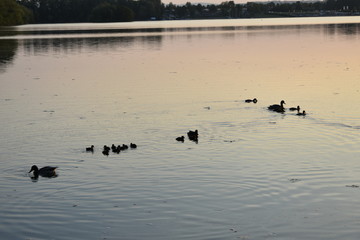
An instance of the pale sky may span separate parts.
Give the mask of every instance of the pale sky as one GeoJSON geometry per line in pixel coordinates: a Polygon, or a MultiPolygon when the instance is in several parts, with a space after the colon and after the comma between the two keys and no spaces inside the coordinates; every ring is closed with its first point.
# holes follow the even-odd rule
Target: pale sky
{"type": "MultiPolygon", "coordinates": [[[[215,4],[219,4],[222,2],[229,1],[231,0],[162,0],[162,3],[167,4],[171,2],[174,4],[184,4],[187,2],[189,2],[193,4],[204,3],[215,4]]],[[[232,0],[237,4],[238,4],[250,2],[273,2],[270,0],[232,0]]],[[[272,0],[275,2],[293,2],[297,0],[295,0],[272,0]]]]}

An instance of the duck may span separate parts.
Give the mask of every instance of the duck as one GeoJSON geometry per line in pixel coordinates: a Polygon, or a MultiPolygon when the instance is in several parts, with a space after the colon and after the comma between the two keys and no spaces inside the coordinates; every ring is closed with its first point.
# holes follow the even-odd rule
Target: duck
{"type": "Polygon", "coordinates": [[[185,140],[184,136],[180,136],[182,137],[178,137],[177,136],[176,141],[179,141],[184,142],[184,138],[185,140]]]}
{"type": "Polygon", "coordinates": [[[296,106],[298,107],[292,107],[288,109],[291,111],[296,111],[296,109],[299,113],[300,109],[300,106],[296,106]]]}
{"type": "Polygon", "coordinates": [[[189,139],[193,141],[197,141],[198,139],[198,130],[192,131],[190,130],[187,134],[189,139]]]}
{"type": "Polygon", "coordinates": [[[102,153],[105,155],[109,155],[110,147],[109,147],[105,145],[104,145],[102,153]]]}
{"type": "Polygon", "coordinates": [[[283,105],[286,104],[284,100],[281,100],[280,105],[276,104],[274,104],[269,106],[268,109],[276,112],[281,112],[282,114],[285,110],[285,109],[283,105]]]}
{"type": "Polygon", "coordinates": [[[86,151],[89,152],[93,152],[94,150],[94,145],[91,145],[91,147],[86,147],[86,151]]]}
{"type": "Polygon", "coordinates": [[[119,144],[116,148],[116,150],[114,152],[118,154],[119,154],[122,149],[120,145],[119,144]]]}
{"type": "Polygon", "coordinates": [[[305,116],[306,114],[305,110],[302,111],[304,112],[300,112],[295,115],[301,116],[305,116]]]}
{"type": "Polygon", "coordinates": [[[138,147],[137,146],[135,143],[130,143],[130,148],[134,149],[138,147]]]}
{"type": "Polygon", "coordinates": [[[113,144],[112,143],[111,150],[114,152],[116,152],[116,146],[113,144]]]}
{"type": "Polygon", "coordinates": [[[47,177],[49,178],[57,176],[55,169],[57,169],[57,167],[46,166],[39,169],[36,165],[33,165],[30,170],[29,173],[33,172],[34,178],[38,178],[38,176],[47,177]]]}
{"type": "Polygon", "coordinates": [[[252,103],[250,102],[257,103],[258,100],[255,98],[253,99],[246,99],[245,102],[248,103],[252,103]]]}

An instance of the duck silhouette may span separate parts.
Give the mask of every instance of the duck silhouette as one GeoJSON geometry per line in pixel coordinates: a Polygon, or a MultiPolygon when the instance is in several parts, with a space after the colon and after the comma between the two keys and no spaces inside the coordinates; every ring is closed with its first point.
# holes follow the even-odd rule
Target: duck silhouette
{"type": "Polygon", "coordinates": [[[118,145],[115,150],[114,152],[118,154],[122,151],[120,150],[122,150],[120,145],[118,145]]]}
{"type": "Polygon", "coordinates": [[[55,171],[55,170],[57,167],[46,166],[39,169],[36,165],[33,165],[30,170],[29,173],[33,172],[34,178],[38,178],[40,176],[49,178],[56,177],[57,175],[55,171]]]}
{"type": "Polygon", "coordinates": [[[137,146],[135,143],[130,143],[130,148],[134,149],[138,147],[137,146]]]}
{"type": "Polygon", "coordinates": [[[306,114],[305,110],[302,111],[304,112],[300,112],[295,115],[301,116],[305,116],[306,114]]]}
{"type": "Polygon", "coordinates": [[[250,102],[257,103],[258,100],[255,98],[253,99],[246,99],[245,102],[248,103],[252,103],[250,102]]]}
{"type": "Polygon", "coordinates": [[[176,141],[178,141],[184,142],[185,139],[184,136],[180,136],[182,137],[178,137],[177,136],[176,141]]]}
{"type": "Polygon", "coordinates": [[[198,130],[192,131],[190,130],[187,134],[189,139],[192,141],[193,141],[197,142],[198,140],[198,130]]]}
{"type": "Polygon", "coordinates": [[[113,144],[112,143],[111,150],[114,152],[116,152],[117,147],[113,144]]]}
{"type": "Polygon", "coordinates": [[[86,151],[89,152],[94,152],[94,145],[91,145],[91,147],[86,147],[86,151]]]}
{"type": "Polygon", "coordinates": [[[300,106],[296,106],[298,107],[292,107],[288,109],[291,111],[296,111],[296,109],[299,113],[300,109],[300,106]]]}
{"type": "Polygon", "coordinates": [[[285,112],[285,109],[283,105],[286,104],[284,100],[283,99],[280,103],[280,105],[278,104],[274,104],[269,106],[268,109],[269,110],[282,113],[285,112]]]}
{"type": "Polygon", "coordinates": [[[109,155],[110,147],[109,147],[105,145],[104,145],[102,153],[107,156],[109,155]]]}

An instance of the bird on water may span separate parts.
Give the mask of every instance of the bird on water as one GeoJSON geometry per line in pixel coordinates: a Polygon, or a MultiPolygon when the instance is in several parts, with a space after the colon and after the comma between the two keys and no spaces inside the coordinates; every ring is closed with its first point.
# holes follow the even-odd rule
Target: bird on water
{"type": "Polygon", "coordinates": [[[280,103],[280,105],[278,104],[274,104],[269,106],[268,109],[273,111],[282,113],[285,112],[284,104],[286,104],[284,100],[283,99],[280,103]]]}
{"type": "Polygon", "coordinates": [[[91,145],[91,147],[86,147],[86,151],[89,152],[94,152],[94,145],[91,145]]]}
{"type": "Polygon", "coordinates": [[[299,113],[300,109],[300,106],[296,106],[298,107],[292,107],[288,109],[291,111],[296,111],[296,109],[299,113]]]}
{"type": "Polygon", "coordinates": [[[300,112],[295,115],[301,116],[305,116],[306,114],[305,110],[302,111],[304,112],[300,112]]]}
{"type": "Polygon", "coordinates": [[[180,136],[182,137],[178,137],[177,136],[176,141],[184,142],[185,139],[184,136],[180,136]]]}
{"type": "Polygon", "coordinates": [[[245,102],[248,103],[252,103],[250,102],[257,103],[258,100],[255,98],[253,99],[246,99],[245,102]]]}
{"type": "Polygon", "coordinates": [[[57,167],[46,166],[39,169],[36,165],[33,165],[30,170],[29,173],[33,172],[34,178],[38,178],[39,176],[51,178],[52,177],[58,176],[57,175],[55,171],[57,167]]]}
{"type": "Polygon", "coordinates": [[[198,130],[192,131],[190,130],[187,134],[189,139],[192,141],[193,141],[197,142],[198,140],[198,130]]]}

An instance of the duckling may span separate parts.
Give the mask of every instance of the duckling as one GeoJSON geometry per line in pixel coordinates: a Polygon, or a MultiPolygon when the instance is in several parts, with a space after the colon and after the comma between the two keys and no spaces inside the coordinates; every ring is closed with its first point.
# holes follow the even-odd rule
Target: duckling
{"type": "Polygon", "coordinates": [[[110,147],[109,147],[105,145],[104,145],[102,153],[107,156],[109,155],[110,147]]]}
{"type": "Polygon", "coordinates": [[[122,150],[120,145],[119,144],[116,148],[115,153],[119,154],[121,150],[122,150]]]}
{"type": "Polygon", "coordinates": [[[305,110],[302,111],[304,112],[300,112],[295,115],[301,116],[305,116],[306,114],[305,110]]]}
{"type": "Polygon", "coordinates": [[[91,145],[91,147],[86,147],[86,151],[89,152],[94,152],[94,145],[91,145]]]}
{"type": "Polygon", "coordinates": [[[283,105],[286,104],[284,100],[283,99],[280,103],[280,105],[276,104],[270,105],[268,108],[268,110],[272,110],[273,111],[282,113],[285,112],[285,109],[283,105]]]}
{"type": "Polygon", "coordinates": [[[137,148],[137,145],[134,143],[130,143],[130,148],[133,149],[137,148]]]}
{"type": "Polygon", "coordinates": [[[114,152],[116,152],[117,147],[113,144],[112,143],[111,150],[114,152]]]}
{"type": "Polygon", "coordinates": [[[198,130],[192,131],[190,130],[187,134],[189,139],[193,141],[197,141],[198,139],[198,130]]]}
{"type": "Polygon", "coordinates": [[[180,136],[182,137],[178,137],[177,136],[176,141],[184,142],[184,138],[185,140],[184,136],[180,136]]]}
{"type": "Polygon", "coordinates": [[[258,100],[255,98],[253,99],[246,99],[245,102],[248,103],[252,103],[250,102],[257,103],[258,100]]]}
{"type": "Polygon", "coordinates": [[[300,106],[295,107],[297,108],[293,107],[289,108],[290,111],[296,111],[296,109],[299,113],[300,109],[300,106]]]}
{"type": "Polygon", "coordinates": [[[56,177],[57,175],[55,171],[55,170],[57,167],[46,166],[39,169],[36,165],[34,165],[30,168],[32,169],[28,172],[31,173],[33,171],[34,178],[38,178],[39,175],[43,177],[49,177],[47,178],[56,177]]]}

